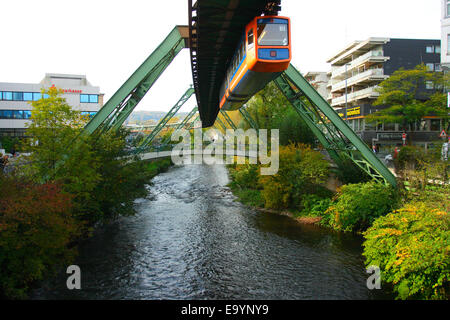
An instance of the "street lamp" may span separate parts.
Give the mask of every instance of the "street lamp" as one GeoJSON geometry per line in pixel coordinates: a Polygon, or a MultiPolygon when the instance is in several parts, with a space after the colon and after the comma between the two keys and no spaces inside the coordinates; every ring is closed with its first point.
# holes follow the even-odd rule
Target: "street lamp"
{"type": "Polygon", "coordinates": [[[348,69],[347,67],[351,64],[347,63],[345,65],[345,121],[348,122],[348,117],[347,113],[348,105],[348,96],[347,98],[348,90],[347,84],[348,78],[348,69]]]}

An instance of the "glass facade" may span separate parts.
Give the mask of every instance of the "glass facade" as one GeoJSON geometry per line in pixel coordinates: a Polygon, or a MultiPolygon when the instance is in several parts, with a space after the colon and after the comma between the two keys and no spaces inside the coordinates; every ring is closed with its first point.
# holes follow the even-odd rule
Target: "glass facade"
{"type": "Polygon", "coordinates": [[[7,101],[37,101],[43,98],[49,98],[49,95],[47,94],[42,95],[41,93],[33,92],[16,92],[2,91],[4,92],[0,92],[0,100],[7,101]]]}
{"type": "Polygon", "coordinates": [[[98,103],[98,95],[92,94],[81,94],[80,97],[80,103],[98,103]]]}
{"type": "Polygon", "coordinates": [[[23,120],[30,119],[31,117],[31,111],[29,110],[0,110],[0,119],[18,119],[23,120]]]}

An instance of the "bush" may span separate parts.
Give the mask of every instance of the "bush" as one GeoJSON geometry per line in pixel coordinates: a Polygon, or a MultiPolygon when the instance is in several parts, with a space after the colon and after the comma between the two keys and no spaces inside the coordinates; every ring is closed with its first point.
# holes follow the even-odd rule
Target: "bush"
{"type": "Polygon", "coordinates": [[[366,264],[378,266],[382,271],[382,281],[393,284],[399,299],[447,299],[449,294],[450,262],[449,258],[450,242],[450,220],[449,213],[436,209],[431,209],[424,203],[411,203],[395,212],[379,218],[373,224],[364,234],[366,239],[364,243],[364,255],[366,259],[366,264]]]}
{"type": "MultiPolygon", "coordinates": [[[[302,210],[300,214],[302,216],[322,217],[326,219],[329,215],[325,215],[326,210],[328,209],[332,202],[330,197],[325,197],[314,194],[309,195],[305,195],[301,202],[302,210]]],[[[324,221],[322,219],[321,224],[324,224],[324,221]]],[[[329,224],[327,220],[325,224],[329,224]]]]}
{"type": "Polygon", "coordinates": [[[420,148],[413,146],[403,146],[398,154],[397,159],[395,159],[395,165],[398,170],[403,170],[409,168],[409,169],[413,169],[419,165],[424,159],[424,151],[420,148]]]}
{"type": "Polygon", "coordinates": [[[385,215],[395,209],[398,202],[398,197],[393,187],[374,182],[364,183],[344,185],[333,203],[326,212],[329,217],[330,226],[335,229],[341,231],[362,231],[368,228],[376,218],[385,215]]]}
{"type": "Polygon", "coordinates": [[[232,178],[232,188],[245,189],[259,189],[258,179],[259,177],[259,166],[250,164],[238,164],[229,170],[232,178]]]}
{"type": "Polygon", "coordinates": [[[281,145],[288,145],[292,143],[300,143],[307,144],[312,146],[316,146],[316,138],[312,132],[301,117],[297,113],[293,108],[289,108],[283,116],[279,121],[275,123],[275,128],[279,128],[279,132],[280,142],[281,145]]]}
{"type": "Polygon", "coordinates": [[[68,244],[79,234],[79,224],[72,216],[71,196],[63,193],[60,185],[49,183],[41,185],[33,184],[20,178],[0,177],[0,189],[2,193],[0,201],[0,289],[7,298],[26,298],[27,289],[33,281],[42,279],[46,273],[65,263],[70,262],[76,250],[68,248],[68,244]]]}
{"type": "Polygon", "coordinates": [[[255,207],[263,207],[264,205],[264,200],[260,191],[261,190],[245,189],[243,190],[237,190],[235,191],[235,195],[240,199],[238,200],[244,204],[255,207]]]}
{"type": "Polygon", "coordinates": [[[259,182],[263,189],[262,194],[264,198],[266,207],[275,209],[288,208],[299,208],[301,204],[301,200],[304,195],[314,193],[322,189],[321,185],[327,181],[329,174],[329,163],[323,158],[322,154],[313,150],[308,145],[294,144],[280,147],[279,158],[279,170],[277,174],[270,176],[261,176],[259,182]]]}
{"type": "Polygon", "coordinates": [[[336,171],[336,175],[339,180],[344,184],[351,184],[367,182],[371,180],[371,177],[351,160],[349,159],[344,159],[336,171]]]}

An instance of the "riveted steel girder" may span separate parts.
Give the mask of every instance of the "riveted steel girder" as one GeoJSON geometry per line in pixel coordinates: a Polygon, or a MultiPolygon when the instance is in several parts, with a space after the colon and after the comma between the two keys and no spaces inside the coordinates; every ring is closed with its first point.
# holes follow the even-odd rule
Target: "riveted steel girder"
{"type": "Polygon", "coordinates": [[[350,159],[359,167],[366,172],[374,179],[381,182],[389,183],[395,187],[397,185],[396,178],[390,171],[359,137],[336,112],[328,103],[310,84],[294,66],[290,65],[288,69],[279,77],[274,81],[278,87],[294,107],[297,112],[303,119],[333,159],[339,165],[344,157],[350,159]]]}
{"type": "Polygon", "coordinates": [[[220,112],[230,127],[234,130],[238,129],[237,128],[233,121],[232,120],[229,116],[226,111],[221,110],[220,112]]]}
{"type": "Polygon", "coordinates": [[[136,150],[136,153],[141,153],[145,151],[150,145],[157,136],[166,125],[189,99],[195,92],[195,91],[192,87],[187,90],[174,106],[170,110],[163,119],[161,119],[155,128],[144,140],[141,144],[136,150]]]}
{"type": "Polygon", "coordinates": [[[108,101],[90,121],[84,129],[84,133],[89,135],[101,128],[101,130],[118,129],[128,117],[137,105],[180,51],[188,45],[188,26],[176,26],[166,38],[108,101]]]}
{"type": "Polygon", "coordinates": [[[259,127],[257,123],[246,109],[245,106],[244,106],[239,109],[239,110],[242,115],[244,118],[250,125],[253,129],[258,130],[259,130],[259,127]]]}

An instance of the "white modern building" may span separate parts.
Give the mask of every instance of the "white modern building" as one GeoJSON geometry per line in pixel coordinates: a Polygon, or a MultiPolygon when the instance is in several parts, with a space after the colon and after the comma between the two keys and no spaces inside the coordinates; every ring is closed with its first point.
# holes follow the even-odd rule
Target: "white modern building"
{"type": "Polygon", "coordinates": [[[43,98],[41,91],[45,89],[47,90],[54,86],[64,91],[62,97],[66,99],[67,103],[75,109],[80,111],[84,114],[92,116],[103,106],[103,95],[100,91],[99,87],[93,86],[87,81],[86,76],[82,75],[52,74],[46,74],[44,79],[38,83],[10,83],[0,82],[0,136],[6,136],[19,137],[25,135],[26,125],[30,120],[32,108],[31,102],[43,98]]]}
{"type": "Polygon", "coordinates": [[[441,48],[442,46],[441,55],[441,60],[442,68],[447,71],[450,70],[450,0],[441,0],[441,48]]]}
{"type": "Polygon", "coordinates": [[[432,71],[441,71],[440,57],[441,53],[441,45],[439,39],[403,39],[381,38],[373,37],[363,41],[355,41],[331,57],[327,62],[331,64],[331,71],[329,84],[330,94],[327,99],[333,108],[348,108],[368,104],[372,104],[379,95],[377,88],[379,84],[399,68],[412,69],[420,64],[424,64],[432,71]]]}
{"type": "Polygon", "coordinates": [[[328,87],[328,85],[330,78],[329,73],[325,72],[310,71],[304,75],[305,79],[313,86],[324,99],[327,99],[330,93],[330,91],[328,87]]]}

